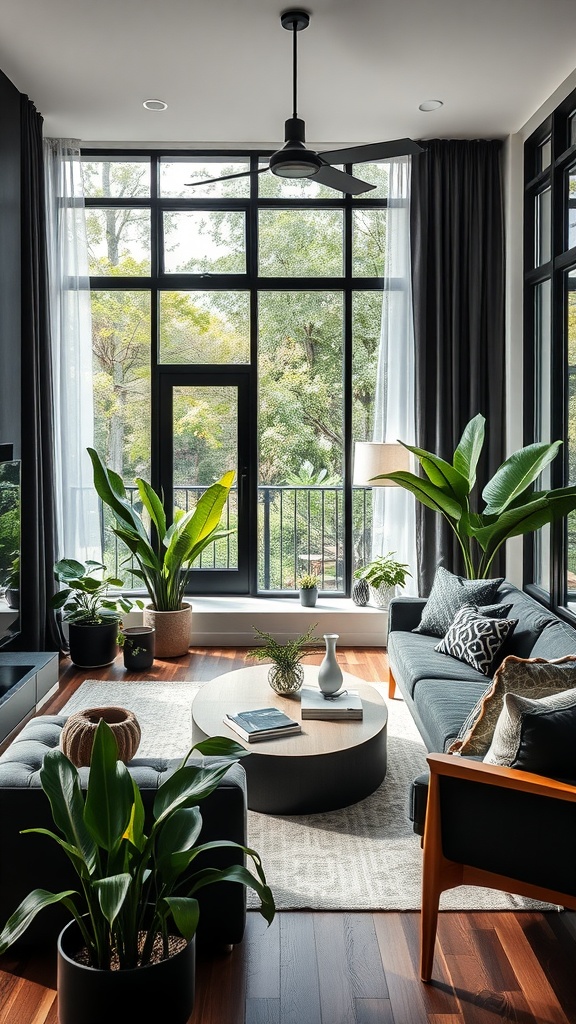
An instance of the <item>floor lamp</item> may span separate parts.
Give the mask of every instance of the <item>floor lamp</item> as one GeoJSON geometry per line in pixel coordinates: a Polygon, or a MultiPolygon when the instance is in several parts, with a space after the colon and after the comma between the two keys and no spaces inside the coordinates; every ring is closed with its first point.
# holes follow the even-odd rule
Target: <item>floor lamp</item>
{"type": "MultiPolygon", "coordinates": [[[[398,443],[368,442],[357,441],[354,445],[353,486],[368,488],[393,487],[400,487],[394,480],[373,479],[381,474],[404,470],[411,471],[412,467],[411,453],[402,445],[398,443]]],[[[374,514],[377,508],[384,519],[383,502],[373,500],[373,529],[374,527],[374,514]]],[[[371,552],[367,560],[372,558],[371,552]]]]}

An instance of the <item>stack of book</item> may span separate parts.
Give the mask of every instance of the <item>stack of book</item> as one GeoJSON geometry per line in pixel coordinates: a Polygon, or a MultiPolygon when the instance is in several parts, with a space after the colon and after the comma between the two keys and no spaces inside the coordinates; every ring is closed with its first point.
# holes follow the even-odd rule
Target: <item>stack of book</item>
{"type": "Polygon", "coordinates": [[[292,719],[275,707],[269,707],[226,714],[223,722],[236,732],[245,740],[250,743],[290,735],[301,732],[301,726],[299,722],[292,719]]]}
{"type": "Polygon", "coordinates": [[[321,720],[362,720],[363,716],[362,702],[358,692],[353,690],[347,691],[336,697],[326,698],[319,689],[304,687],[301,690],[301,714],[302,720],[316,719],[321,720]]]}

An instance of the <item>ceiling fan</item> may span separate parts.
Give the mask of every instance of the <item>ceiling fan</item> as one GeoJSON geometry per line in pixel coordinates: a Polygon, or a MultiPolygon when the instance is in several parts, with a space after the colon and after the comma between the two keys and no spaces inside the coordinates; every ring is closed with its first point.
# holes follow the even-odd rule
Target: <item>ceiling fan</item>
{"type": "Polygon", "coordinates": [[[309,26],[310,14],[302,10],[288,10],[281,15],[282,27],[293,32],[293,116],[285,121],[285,146],[270,156],[268,166],[257,169],[186,184],[191,187],[263,173],[269,170],[279,177],[294,179],[309,177],[326,186],[347,194],[358,195],[376,187],[338,169],[334,164],[372,162],[404,155],[414,155],[424,151],[418,144],[407,138],[318,153],[305,148],[305,123],[297,114],[297,33],[309,26]]]}

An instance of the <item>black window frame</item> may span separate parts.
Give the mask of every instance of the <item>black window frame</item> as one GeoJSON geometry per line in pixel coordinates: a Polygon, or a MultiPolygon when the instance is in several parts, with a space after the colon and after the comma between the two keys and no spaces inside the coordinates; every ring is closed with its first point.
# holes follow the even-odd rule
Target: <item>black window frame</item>
{"type": "MultiPolygon", "coordinates": [[[[537,287],[545,282],[550,282],[550,363],[549,370],[550,392],[550,440],[561,439],[564,443],[550,467],[550,488],[562,487],[568,484],[568,437],[567,288],[567,272],[576,268],[576,245],[568,248],[568,199],[566,185],[567,172],[576,165],[576,144],[570,144],[570,120],[576,113],[576,89],[544,120],[525,142],[524,153],[524,410],[523,428],[525,445],[538,440],[536,398],[538,358],[538,341],[536,325],[537,287]],[[536,196],[547,188],[551,191],[550,246],[550,259],[539,266],[535,266],[536,236],[536,196]],[[542,170],[539,164],[540,148],[549,138],[551,149],[550,165],[542,170]]],[[[576,612],[567,607],[567,520],[563,519],[551,524],[549,548],[549,575],[547,588],[536,583],[536,533],[528,534],[524,539],[523,578],[525,591],[564,619],[576,625],[576,612]]]]}
{"type": "MultiPolygon", "coordinates": [[[[280,593],[258,591],[257,524],[257,393],[257,300],[259,291],[342,291],[344,304],[343,345],[344,406],[343,411],[344,439],[344,590],[332,596],[346,598],[351,594],[353,565],[352,434],[352,359],[353,295],[362,291],[373,292],[395,287],[393,282],[380,277],[353,277],[353,211],[363,209],[388,208],[388,198],[366,198],[335,193],[333,198],[266,198],[258,195],[258,168],[273,151],[224,148],[220,149],[200,149],[81,147],[82,160],[150,160],[150,196],[131,199],[86,197],[86,209],[129,207],[151,209],[151,274],[146,277],[90,277],[90,290],[147,290],[151,296],[151,484],[158,489],[162,475],[159,409],[160,378],[163,368],[159,361],[159,305],[157,297],[161,291],[194,290],[248,290],[250,295],[250,364],[252,440],[250,446],[249,530],[253,552],[249,576],[249,594],[274,597],[280,593]],[[341,277],[258,277],[258,209],[288,209],[343,209],[343,273],[341,277]],[[214,275],[209,276],[166,274],[162,272],[162,210],[246,210],[246,274],[214,275]],[[159,193],[160,160],[169,158],[200,160],[204,159],[249,160],[251,174],[249,195],[245,198],[200,198],[162,197],[159,193]]],[[[247,364],[202,364],[202,373],[234,372],[247,364]]],[[[201,589],[203,593],[222,593],[207,580],[201,589]]],[[[344,164],[344,170],[354,174],[353,164],[344,164]]],[[[189,372],[194,367],[187,364],[181,368],[189,372]]]]}

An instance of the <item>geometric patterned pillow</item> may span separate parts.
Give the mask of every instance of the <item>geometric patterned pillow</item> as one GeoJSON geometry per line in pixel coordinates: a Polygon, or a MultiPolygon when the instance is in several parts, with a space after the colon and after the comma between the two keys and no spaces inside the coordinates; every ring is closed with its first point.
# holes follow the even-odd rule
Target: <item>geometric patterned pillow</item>
{"type": "Polygon", "coordinates": [[[438,566],[431,591],[423,610],[420,623],[412,632],[443,637],[451,625],[458,610],[464,605],[483,605],[494,601],[497,591],[504,580],[503,578],[488,580],[484,579],[472,580],[451,573],[442,566],[438,566]]]}
{"type": "Polygon", "coordinates": [[[478,613],[474,607],[464,606],[457,613],[445,636],[434,649],[439,652],[451,656],[467,663],[487,676],[491,676],[494,661],[505,640],[513,632],[518,620],[488,618],[478,613]]]}
{"type": "Polygon", "coordinates": [[[485,756],[491,744],[497,721],[503,706],[504,696],[508,691],[533,699],[546,697],[558,692],[576,688],[576,654],[553,660],[539,659],[524,659],[509,654],[496,670],[492,683],[474,707],[461,727],[458,736],[448,748],[448,753],[485,756]]]}

